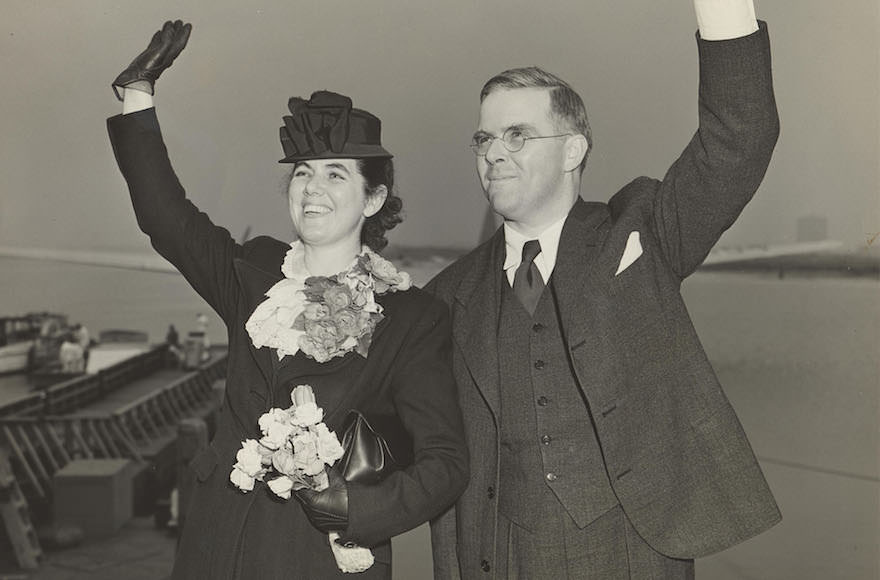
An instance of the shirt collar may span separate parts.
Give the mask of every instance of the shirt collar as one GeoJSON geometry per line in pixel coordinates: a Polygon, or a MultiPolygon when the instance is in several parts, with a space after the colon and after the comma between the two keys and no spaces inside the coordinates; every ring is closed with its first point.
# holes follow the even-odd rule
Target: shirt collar
{"type": "MultiPolygon", "coordinates": [[[[541,247],[541,251],[535,259],[535,263],[545,283],[549,280],[555,265],[558,250],[558,246],[562,231],[567,216],[564,217],[545,228],[537,237],[541,247]]],[[[504,223],[505,247],[506,254],[503,268],[512,287],[515,272],[522,260],[522,251],[524,243],[536,237],[528,237],[518,232],[506,222],[504,223]]]]}

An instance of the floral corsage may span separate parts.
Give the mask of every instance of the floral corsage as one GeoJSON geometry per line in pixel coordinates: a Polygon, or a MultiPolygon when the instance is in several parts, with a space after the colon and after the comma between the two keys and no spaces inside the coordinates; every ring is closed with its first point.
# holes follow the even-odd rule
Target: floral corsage
{"type": "Polygon", "coordinates": [[[365,247],[347,270],[332,276],[307,276],[301,242],[292,243],[281,269],[285,277],[266,292],[267,299],[256,308],[245,325],[255,347],[269,346],[276,349],[279,359],[302,350],[307,355],[319,362],[324,362],[352,351],[366,357],[375,327],[384,318],[382,307],[375,302],[375,297],[386,293],[407,290],[412,286],[408,273],[398,271],[392,263],[365,247]]]}

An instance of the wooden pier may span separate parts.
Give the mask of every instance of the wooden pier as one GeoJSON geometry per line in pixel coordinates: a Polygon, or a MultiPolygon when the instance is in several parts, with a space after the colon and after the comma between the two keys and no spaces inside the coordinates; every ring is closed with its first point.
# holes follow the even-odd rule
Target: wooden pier
{"type": "MultiPolygon", "coordinates": [[[[167,494],[176,482],[178,460],[176,446],[179,422],[193,418],[208,419],[220,405],[227,357],[224,348],[211,350],[211,358],[195,369],[183,369],[164,343],[94,374],[79,377],[36,392],[19,392],[0,401],[0,449],[6,456],[17,488],[33,509],[36,504],[40,512],[48,515],[53,498],[53,477],[75,460],[130,460],[136,473],[133,477],[135,500],[145,510],[152,510],[160,495],[167,494]]],[[[20,521],[5,521],[8,539],[32,552],[29,514],[24,514],[20,521]]]]}

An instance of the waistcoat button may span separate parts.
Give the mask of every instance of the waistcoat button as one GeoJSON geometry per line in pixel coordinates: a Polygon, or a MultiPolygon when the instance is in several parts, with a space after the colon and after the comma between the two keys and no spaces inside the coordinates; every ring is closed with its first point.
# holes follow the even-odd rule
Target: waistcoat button
{"type": "Polygon", "coordinates": [[[485,560],[482,560],[480,564],[481,569],[485,572],[489,572],[491,569],[491,567],[488,561],[484,559],[485,560]]]}
{"type": "Polygon", "coordinates": [[[547,405],[549,401],[546,396],[539,396],[537,400],[537,404],[542,407],[547,405]]]}
{"type": "Polygon", "coordinates": [[[539,359],[534,362],[534,368],[540,370],[544,368],[545,364],[544,360],[539,359]]]}
{"type": "Polygon", "coordinates": [[[489,486],[487,490],[487,495],[489,499],[493,499],[495,496],[495,491],[493,486],[489,486]]]}
{"type": "Polygon", "coordinates": [[[552,441],[552,437],[548,435],[543,435],[541,438],[541,443],[545,445],[549,445],[552,441]]]}
{"type": "Polygon", "coordinates": [[[551,472],[548,472],[545,477],[548,481],[552,482],[557,481],[558,477],[555,473],[551,472]]]}

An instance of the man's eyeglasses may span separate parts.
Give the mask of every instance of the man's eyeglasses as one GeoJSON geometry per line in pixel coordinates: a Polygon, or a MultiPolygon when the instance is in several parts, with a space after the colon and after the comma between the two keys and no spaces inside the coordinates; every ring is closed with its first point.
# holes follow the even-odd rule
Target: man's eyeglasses
{"type": "MultiPolygon", "coordinates": [[[[517,128],[508,128],[500,138],[506,150],[510,152],[515,152],[520,151],[528,140],[545,139],[571,136],[571,134],[562,134],[543,136],[537,136],[531,137],[525,136],[522,130],[517,128]]],[[[476,156],[485,156],[490,148],[493,141],[498,138],[489,134],[480,132],[474,135],[470,145],[476,156]]]]}

